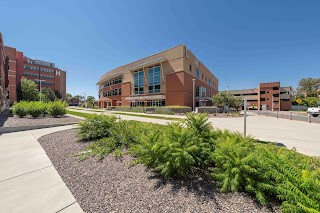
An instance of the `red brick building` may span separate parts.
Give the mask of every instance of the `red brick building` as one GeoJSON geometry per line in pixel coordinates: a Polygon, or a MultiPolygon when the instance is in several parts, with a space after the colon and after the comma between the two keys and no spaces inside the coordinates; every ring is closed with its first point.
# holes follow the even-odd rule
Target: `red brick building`
{"type": "Polygon", "coordinates": [[[2,100],[5,94],[5,100],[10,104],[17,100],[17,85],[19,85],[21,81],[22,77],[32,80],[37,84],[37,89],[40,90],[40,80],[41,82],[41,87],[47,87],[52,89],[60,93],[63,99],[65,99],[66,93],[66,72],[56,67],[54,63],[30,58],[25,56],[23,52],[19,51],[12,47],[4,46],[2,38],[2,34],[0,32],[0,48],[1,82],[5,80],[4,76],[5,70],[7,77],[7,84],[5,88],[3,83],[1,83],[3,90],[1,90],[2,100]]]}
{"type": "Polygon", "coordinates": [[[122,66],[108,72],[100,78],[97,84],[99,87],[99,107],[104,108],[110,106],[168,106],[172,105],[189,106],[193,107],[193,92],[195,95],[195,106],[210,105],[212,96],[218,92],[218,80],[195,56],[185,45],[182,44],[128,64],[122,66]],[[195,79],[195,88],[193,88],[193,79],[195,79]]]}
{"type": "Polygon", "coordinates": [[[0,32],[0,114],[6,107],[7,109],[8,103],[7,99],[8,95],[8,87],[9,83],[8,74],[8,65],[9,61],[8,58],[5,53],[2,35],[0,32]]]}
{"type": "Polygon", "coordinates": [[[238,90],[221,91],[224,92],[228,92],[233,95],[242,97],[243,100],[247,98],[248,109],[255,110],[260,110],[287,111],[291,110],[292,106],[292,87],[281,87],[279,82],[270,82],[266,83],[259,83],[258,88],[238,90]]]}

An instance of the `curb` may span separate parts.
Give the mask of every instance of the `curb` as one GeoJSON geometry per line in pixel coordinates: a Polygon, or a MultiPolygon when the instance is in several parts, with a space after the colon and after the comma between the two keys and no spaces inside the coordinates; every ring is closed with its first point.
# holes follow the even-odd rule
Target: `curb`
{"type": "Polygon", "coordinates": [[[14,132],[25,131],[39,129],[55,127],[71,125],[76,124],[78,124],[78,122],[67,122],[69,123],[52,124],[44,125],[28,126],[10,127],[0,127],[0,135],[6,133],[10,133],[14,132]]]}

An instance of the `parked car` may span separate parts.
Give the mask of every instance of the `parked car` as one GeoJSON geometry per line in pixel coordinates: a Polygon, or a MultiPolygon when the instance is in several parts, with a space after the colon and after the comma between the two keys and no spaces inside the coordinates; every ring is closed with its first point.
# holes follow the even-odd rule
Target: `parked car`
{"type": "Polygon", "coordinates": [[[320,106],[317,107],[309,108],[308,109],[308,113],[315,117],[317,117],[320,113],[320,106]]]}

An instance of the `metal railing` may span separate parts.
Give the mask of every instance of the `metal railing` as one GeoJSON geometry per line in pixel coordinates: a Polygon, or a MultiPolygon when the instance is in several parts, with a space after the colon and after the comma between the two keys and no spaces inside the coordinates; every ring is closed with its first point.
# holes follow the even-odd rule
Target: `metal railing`
{"type": "Polygon", "coordinates": [[[256,114],[264,116],[279,118],[293,120],[304,121],[310,123],[320,123],[320,117],[313,117],[311,114],[307,113],[302,114],[298,114],[290,112],[274,111],[254,111],[256,112],[251,111],[250,113],[256,114]]]}

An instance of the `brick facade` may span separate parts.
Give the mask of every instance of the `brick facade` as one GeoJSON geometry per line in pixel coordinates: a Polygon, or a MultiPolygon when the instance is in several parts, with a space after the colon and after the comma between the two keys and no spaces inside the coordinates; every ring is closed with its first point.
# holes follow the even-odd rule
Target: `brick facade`
{"type": "Polygon", "coordinates": [[[21,51],[17,51],[16,48],[4,46],[2,38],[2,34],[0,32],[0,74],[1,104],[1,108],[3,108],[5,102],[9,105],[18,99],[17,94],[17,87],[20,83],[22,78],[23,77],[36,82],[38,91],[40,89],[40,85],[39,80],[44,80],[41,84],[42,87],[47,87],[59,92],[64,100],[66,96],[66,72],[62,70],[55,67],[54,63],[48,62],[43,61],[26,57],[21,51]],[[5,80],[8,83],[5,86],[5,80]]]}
{"type": "Polygon", "coordinates": [[[287,111],[291,110],[292,106],[292,87],[281,87],[280,82],[269,82],[267,83],[259,83],[258,88],[240,90],[236,90],[222,91],[223,92],[228,92],[233,95],[243,97],[243,100],[247,98],[248,108],[254,110],[260,110],[287,111]]]}
{"type": "Polygon", "coordinates": [[[196,79],[195,85],[204,89],[203,97],[196,97],[197,105],[208,105],[213,94],[218,93],[218,80],[194,55],[185,45],[180,45],[117,68],[103,75],[98,81],[99,89],[99,107],[116,106],[133,106],[137,104],[145,106],[181,105],[182,106],[193,106],[193,91],[192,79],[196,79]],[[138,82],[144,82],[141,85],[135,84],[135,73],[143,73],[143,77],[139,78],[138,82]],[[197,69],[201,75],[197,76],[196,69],[197,69]],[[121,82],[115,80],[121,78],[121,82]],[[121,92],[121,96],[119,93],[119,88],[121,92]],[[114,80],[117,84],[113,84],[114,80]],[[143,94],[139,92],[143,90],[143,94]]]}

